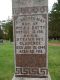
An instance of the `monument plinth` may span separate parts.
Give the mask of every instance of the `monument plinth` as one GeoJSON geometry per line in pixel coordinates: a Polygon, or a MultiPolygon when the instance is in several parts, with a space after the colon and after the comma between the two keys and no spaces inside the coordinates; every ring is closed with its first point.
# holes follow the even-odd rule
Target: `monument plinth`
{"type": "Polygon", "coordinates": [[[48,35],[48,1],[46,0],[12,0],[13,16],[14,31],[14,35],[15,49],[15,77],[19,78],[23,77],[22,78],[24,77],[33,78],[42,78],[47,79],[48,77],[48,64],[47,51],[48,35]]]}

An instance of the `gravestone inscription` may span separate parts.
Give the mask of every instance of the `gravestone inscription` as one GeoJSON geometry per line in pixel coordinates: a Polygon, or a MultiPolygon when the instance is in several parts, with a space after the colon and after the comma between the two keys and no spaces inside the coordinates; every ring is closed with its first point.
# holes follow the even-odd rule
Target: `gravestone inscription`
{"type": "Polygon", "coordinates": [[[15,76],[18,77],[39,77],[44,78],[48,77],[48,70],[47,55],[47,40],[48,24],[48,1],[46,0],[12,0],[13,16],[14,31],[14,35],[15,49],[15,76]]]}

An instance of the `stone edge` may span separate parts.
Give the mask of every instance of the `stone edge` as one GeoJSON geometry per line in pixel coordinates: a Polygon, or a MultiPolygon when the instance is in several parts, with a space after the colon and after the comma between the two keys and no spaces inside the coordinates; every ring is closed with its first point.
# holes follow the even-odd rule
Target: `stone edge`
{"type": "Polygon", "coordinates": [[[48,78],[31,78],[19,77],[15,77],[15,74],[12,79],[13,80],[51,80],[50,74],[49,73],[48,78]]]}

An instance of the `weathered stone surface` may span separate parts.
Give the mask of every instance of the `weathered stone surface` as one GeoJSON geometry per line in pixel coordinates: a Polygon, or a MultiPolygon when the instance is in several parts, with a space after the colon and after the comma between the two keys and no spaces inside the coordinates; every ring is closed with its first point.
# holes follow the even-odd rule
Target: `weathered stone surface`
{"type": "Polygon", "coordinates": [[[48,74],[48,78],[24,78],[20,77],[22,78],[17,78],[14,76],[12,80],[51,80],[50,74],[49,76],[48,74]]]}
{"type": "Polygon", "coordinates": [[[32,78],[31,77],[35,78],[36,76],[36,78],[41,77],[39,78],[44,78],[48,77],[48,67],[47,52],[48,54],[47,49],[47,44],[48,40],[47,42],[48,38],[47,40],[48,34],[48,30],[47,32],[48,28],[48,0],[12,0],[13,16],[14,24],[13,22],[14,26],[14,34],[15,50],[15,76],[18,77],[28,77],[32,78]]]}

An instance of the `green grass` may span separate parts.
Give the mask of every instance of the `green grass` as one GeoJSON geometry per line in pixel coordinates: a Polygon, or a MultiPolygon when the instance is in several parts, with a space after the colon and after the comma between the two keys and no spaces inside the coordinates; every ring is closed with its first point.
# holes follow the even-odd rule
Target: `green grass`
{"type": "Polygon", "coordinates": [[[0,80],[11,80],[13,75],[14,70],[14,66],[13,63],[14,65],[13,61],[14,57],[13,59],[13,47],[11,43],[3,43],[5,44],[0,44],[0,80]]]}
{"type": "Polygon", "coordinates": [[[53,80],[60,80],[60,47],[56,46],[49,46],[49,51],[48,49],[49,56],[48,54],[49,64],[49,71],[51,75],[52,79],[53,80]]]}
{"type": "MultiPolygon", "coordinates": [[[[0,44],[0,80],[11,80],[14,74],[14,55],[13,48],[13,44],[8,42],[9,43],[6,43],[0,44]]],[[[49,70],[52,80],[60,80],[60,47],[56,46],[49,46],[49,50],[48,51],[49,55],[48,53],[49,65],[49,70]]],[[[50,40],[50,42],[51,42],[51,41],[50,40]]],[[[53,42],[53,41],[52,40],[52,42],[53,42]]]]}
{"type": "Polygon", "coordinates": [[[49,43],[60,43],[60,40],[49,40],[49,43]]]}

